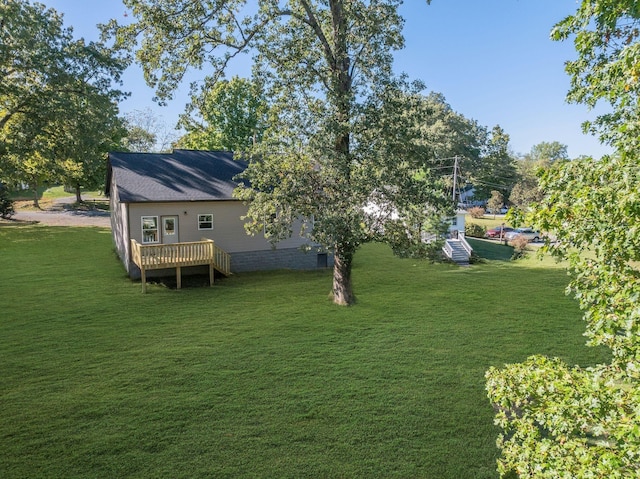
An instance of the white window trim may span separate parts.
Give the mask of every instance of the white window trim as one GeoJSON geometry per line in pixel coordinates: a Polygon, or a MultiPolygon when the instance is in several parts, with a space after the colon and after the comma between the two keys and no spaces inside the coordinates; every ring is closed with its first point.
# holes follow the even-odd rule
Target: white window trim
{"type": "Polygon", "coordinates": [[[208,213],[206,214],[198,214],[198,230],[213,230],[214,228],[214,217],[212,213],[208,213]],[[207,228],[201,227],[202,222],[203,223],[209,223],[212,225],[211,226],[207,228]],[[204,221],[200,218],[204,216],[208,216],[211,218],[210,221],[204,221]]]}
{"type": "Polygon", "coordinates": [[[159,216],[141,216],[141,220],[142,244],[158,244],[160,241],[159,216]],[[155,229],[151,229],[145,230],[144,223],[145,225],[145,219],[150,219],[148,218],[153,218],[155,222],[155,229]],[[156,236],[155,234],[156,240],[154,241],[145,241],[145,231],[156,231],[156,236]]]}

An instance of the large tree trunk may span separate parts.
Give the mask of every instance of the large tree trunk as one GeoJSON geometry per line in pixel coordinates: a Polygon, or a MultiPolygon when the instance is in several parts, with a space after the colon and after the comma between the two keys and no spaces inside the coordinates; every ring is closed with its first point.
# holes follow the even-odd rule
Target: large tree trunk
{"type": "Polygon", "coordinates": [[[73,188],[75,189],[76,199],[76,203],[80,204],[81,202],[82,204],[81,189],[80,185],[77,185],[73,188]]]}
{"type": "Polygon", "coordinates": [[[34,207],[40,209],[39,199],[38,194],[38,183],[34,181],[31,185],[32,190],[34,195],[34,204],[33,202],[34,207]]]}
{"type": "Polygon", "coordinates": [[[339,245],[336,245],[334,252],[333,287],[332,291],[334,303],[341,305],[350,305],[354,304],[356,299],[352,287],[351,274],[354,252],[347,248],[343,248],[339,245]]]}
{"type": "MultiPolygon", "coordinates": [[[[326,58],[334,74],[333,83],[334,104],[338,129],[335,145],[337,164],[334,164],[339,175],[338,183],[349,190],[351,178],[350,129],[352,85],[350,70],[351,60],[348,53],[347,36],[347,22],[343,9],[343,0],[330,0],[329,3],[332,17],[334,49],[333,55],[326,58]]],[[[334,303],[341,305],[353,305],[356,300],[352,287],[351,277],[352,263],[355,252],[352,240],[353,231],[344,231],[334,248],[333,295],[334,303]]]]}

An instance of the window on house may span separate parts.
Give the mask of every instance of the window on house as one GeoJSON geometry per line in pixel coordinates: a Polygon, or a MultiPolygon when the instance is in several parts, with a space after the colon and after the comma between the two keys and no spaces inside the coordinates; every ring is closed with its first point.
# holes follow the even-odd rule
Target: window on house
{"type": "Polygon", "coordinates": [[[456,226],[457,226],[457,216],[456,216],[451,219],[451,225],[456,226]]]}
{"type": "Polygon", "coordinates": [[[328,266],[328,254],[326,253],[318,253],[317,256],[317,267],[320,268],[327,268],[328,266]]]}
{"type": "Polygon", "coordinates": [[[142,216],[142,243],[159,243],[158,224],[158,216],[142,216]]]}
{"type": "Polygon", "coordinates": [[[199,214],[198,217],[198,229],[201,230],[212,230],[213,228],[213,215],[211,214],[199,214]]]}

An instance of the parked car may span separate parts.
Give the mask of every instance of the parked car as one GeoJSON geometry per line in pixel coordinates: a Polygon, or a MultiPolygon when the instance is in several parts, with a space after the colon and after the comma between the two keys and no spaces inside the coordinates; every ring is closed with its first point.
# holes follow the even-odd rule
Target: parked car
{"type": "Polygon", "coordinates": [[[525,227],[523,228],[517,228],[513,231],[509,232],[505,235],[506,239],[510,241],[511,240],[518,236],[522,236],[526,238],[530,242],[536,242],[543,238],[540,232],[531,228],[525,227]]]}
{"type": "Polygon", "coordinates": [[[514,230],[514,228],[507,226],[499,226],[490,229],[486,231],[485,236],[487,238],[500,238],[501,236],[501,231],[504,238],[505,234],[514,230]]]}
{"type": "Polygon", "coordinates": [[[502,207],[500,208],[495,210],[487,208],[487,213],[494,214],[506,214],[509,210],[509,208],[507,207],[502,207]]]}

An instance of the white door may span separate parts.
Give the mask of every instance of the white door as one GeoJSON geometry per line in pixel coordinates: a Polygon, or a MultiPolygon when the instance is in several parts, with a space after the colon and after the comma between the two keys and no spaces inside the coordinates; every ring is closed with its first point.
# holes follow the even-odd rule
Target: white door
{"type": "Polygon", "coordinates": [[[178,216],[162,216],[161,222],[162,224],[162,243],[166,244],[179,243],[178,216]]]}

